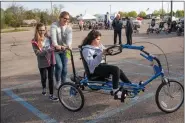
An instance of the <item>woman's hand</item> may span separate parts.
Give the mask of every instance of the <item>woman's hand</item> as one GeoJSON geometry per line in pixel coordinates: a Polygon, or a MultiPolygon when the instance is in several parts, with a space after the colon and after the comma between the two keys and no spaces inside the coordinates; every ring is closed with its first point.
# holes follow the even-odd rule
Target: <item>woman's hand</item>
{"type": "Polygon", "coordinates": [[[61,46],[60,45],[56,45],[58,46],[55,46],[56,50],[61,50],[61,46]]]}
{"type": "Polygon", "coordinates": [[[67,48],[65,46],[61,46],[61,49],[59,49],[63,51],[67,48]]]}
{"type": "Polygon", "coordinates": [[[54,47],[57,49],[55,50],[63,51],[67,48],[64,46],[58,45],[54,47]]]}

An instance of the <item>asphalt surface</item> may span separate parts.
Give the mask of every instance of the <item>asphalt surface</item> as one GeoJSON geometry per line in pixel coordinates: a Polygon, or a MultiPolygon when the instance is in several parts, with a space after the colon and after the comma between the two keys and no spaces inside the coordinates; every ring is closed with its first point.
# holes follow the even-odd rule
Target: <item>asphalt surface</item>
{"type": "MultiPolygon", "coordinates": [[[[41,95],[41,87],[40,78],[35,56],[31,48],[30,42],[29,42],[33,35],[33,30],[27,32],[11,33],[2,35],[1,48],[2,46],[1,53],[2,53],[1,62],[1,123],[37,123],[50,122],[73,123],[96,123],[94,122],[103,123],[147,123],[184,123],[184,105],[177,111],[173,113],[167,114],[159,110],[155,102],[155,93],[157,88],[161,82],[160,78],[155,80],[150,84],[146,86],[145,92],[132,99],[127,98],[125,104],[113,99],[109,92],[101,91],[93,91],[87,87],[83,92],[85,99],[84,107],[79,112],[71,112],[66,109],[58,102],[53,102],[48,99],[48,94],[45,96],[41,95]],[[13,42],[12,37],[16,37],[16,46],[11,47],[13,42]]],[[[149,44],[145,44],[144,40],[158,45],[163,49],[167,56],[170,69],[170,77],[177,80],[184,85],[184,53],[183,37],[178,37],[174,34],[169,34],[167,35],[162,33],[158,35],[154,34],[146,35],[145,32],[147,26],[140,28],[140,34],[133,34],[133,42],[144,42],[136,45],[144,45],[147,51],[156,55],[162,63],[166,77],[168,74],[165,59],[161,52],[156,48],[149,44]]],[[[123,50],[123,53],[116,56],[108,57],[107,58],[109,64],[113,64],[119,66],[125,73],[132,82],[138,83],[139,81],[143,81],[149,78],[154,73],[148,61],[139,56],[139,51],[123,50]]],[[[83,67],[77,51],[77,47],[81,42],[82,39],[87,35],[88,31],[80,32],[74,30],[73,43],[75,66],[79,75],[83,75],[83,67]]],[[[107,46],[113,44],[113,30],[107,31],[102,31],[102,43],[107,46]]],[[[69,76],[72,72],[71,65],[69,61],[69,76]]],[[[123,30],[123,42],[126,39],[123,30]]],[[[57,92],[55,89],[55,95],[57,92]]]]}

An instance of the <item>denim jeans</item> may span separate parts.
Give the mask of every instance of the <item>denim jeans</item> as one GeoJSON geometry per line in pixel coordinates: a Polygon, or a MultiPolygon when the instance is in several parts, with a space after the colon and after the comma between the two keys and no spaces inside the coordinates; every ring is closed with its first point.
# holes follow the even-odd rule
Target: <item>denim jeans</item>
{"type": "Polygon", "coordinates": [[[66,52],[55,52],[56,63],[55,68],[55,77],[57,82],[61,81],[62,82],[66,82],[67,70],[67,66],[68,60],[66,56],[66,52]]]}

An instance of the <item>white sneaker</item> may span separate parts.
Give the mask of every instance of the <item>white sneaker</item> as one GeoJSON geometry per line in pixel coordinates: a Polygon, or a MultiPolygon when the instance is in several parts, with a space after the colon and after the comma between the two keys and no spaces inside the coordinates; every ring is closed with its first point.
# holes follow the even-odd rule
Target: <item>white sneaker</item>
{"type": "Polygon", "coordinates": [[[118,99],[121,99],[122,93],[121,91],[118,91],[116,95],[117,95],[118,99]]]}
{"type": "Polygon", "coordinates": [[[57,82],[56,85],[56,89],[58,90],[61,84],[61,82],[57,82]]]}

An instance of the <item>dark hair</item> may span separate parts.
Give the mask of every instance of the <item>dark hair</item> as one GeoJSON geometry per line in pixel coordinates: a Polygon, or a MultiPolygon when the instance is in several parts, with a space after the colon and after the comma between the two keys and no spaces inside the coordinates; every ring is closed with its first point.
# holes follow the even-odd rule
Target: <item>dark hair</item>
{"type": "Polygon", "coordinates": [[[67,15],[69,16],[69,13],[66,11],[64,11],[60,13],[59,19],[60,19],[67,15]]]}
{"type": "Polygon", "coordinates": [[[98,31],[93,29],[93,30],[89,32],[87,36],[83,41],[81,45],[81,46],[90,45],[93,41],[95,39],[99,36],[101,36],[101,33],[98,31]]]}

